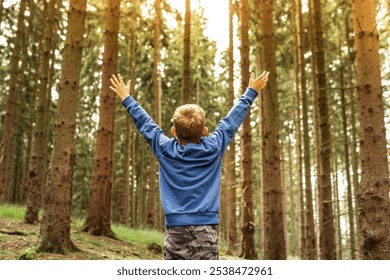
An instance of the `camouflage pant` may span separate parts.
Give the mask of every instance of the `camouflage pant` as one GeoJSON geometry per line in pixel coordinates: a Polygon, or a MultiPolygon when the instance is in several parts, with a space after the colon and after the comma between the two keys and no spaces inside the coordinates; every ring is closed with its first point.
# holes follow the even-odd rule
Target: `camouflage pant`
{"type": "Polygon", "coordinates": [[[218,225],[205,225],[203,226],[190,226],[168,227],[165,232],[164,247],[164,256],[166,260],[216,260],[219,258],[218,243],[218,225]]]}

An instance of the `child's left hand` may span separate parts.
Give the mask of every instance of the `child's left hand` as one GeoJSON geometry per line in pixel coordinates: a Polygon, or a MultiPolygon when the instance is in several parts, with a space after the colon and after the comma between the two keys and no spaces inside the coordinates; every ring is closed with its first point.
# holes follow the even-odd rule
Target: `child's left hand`
{"type": "Polygon", "coordinates": [[[110,86],[110,89],[113,90],[122,101],[127,97],[130,95],[130,90],[131,80],[128,80],[127,85],[125,85],[123,80],[120,74],[119,73],[117,78],[115,75],[112,75],[112,78],[110,79],[112,86],[110,86]]]}

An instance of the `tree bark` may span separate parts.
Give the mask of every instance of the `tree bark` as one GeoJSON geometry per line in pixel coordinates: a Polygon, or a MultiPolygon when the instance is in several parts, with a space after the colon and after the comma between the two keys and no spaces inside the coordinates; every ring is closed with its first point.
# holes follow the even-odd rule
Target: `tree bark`
{"type": "Polygon", "coordinates": [[[227,160],[228,160],[227,156],[226,156],[222,158],[222,160],[221,181],[220,182],[221,187],[220,194],[220,213],[219,211],[220,218],[220,222],[218,230],[219,230],[219,235],[222,240],[228,241],[229,223],[229,215],[230,213],[228,209],[229,199],[228,194],[229,196],[228,181],[228,174],[229,172],[227,160]]]}
{"type": "MultiPolygon", "coordinates": [[[[302,9],[302,5],[301,0],[293,0],[293,7],[295,7],[295,13],[294,13],[296,25],[297,49],[297,63],[298,79],[297,83],[298,91],[300,91],[300,102],[302,105],[302,124],[303,136],[297,141],[303,141],[303,158],[306,166],[306,160],[307,156],[305,152],[306,143],[304,142],[308,140],[305,133],[305,126],[307,129],[307,108],[304,108],[305,104],[307,107],[306,79],[306,73],[304,69],[305,65],[304,54],[305,52],[304,39],[302,9]],[[306,103],[304,102],[306,97],[306,103]],[[306,120],[306,126],[304,125],[306,120]]],[[[305,200],[303,183],[299,189],[299,207],[300,211],[299,218],[299,254],[301,259],[306,259],[306,227],[307,223],[305,213],[305,200]]],[[[305,181],[306,179],[306,167],[305,170],[305,181]]],[[[304,184],[307,184],[306,180],[304,184]]],[[[310,162],[310,156],[309,159],[310,162]]]]}
{"type": "Polygon", "coordinates": [[[83,47],[84,25],[86,13],[86,0],[71,0],[69,5],[68,24],[66,39],[63,55],[61,77],[59,91],[58,107],[57,118],[54,130],[54,142],[53,151],[44,194],[43,205],[43,216],[41,224],[38,251],[65,253],[76,249],[70,238],[71,210],[73,169],[75,157],[74,152],[77,100],[77,95],[79,87],[79,79],[81,67],[81,60],[83,47]]]}
{"type": "MultiPolygon", "coordinates": [[[[23,158],[25,149],[24,142],[24,125],[22,121],[23,110],[22,103],[25,99],[25,94],[17,94],[16,99],[14,114],[14,119],[15,125],[12,134],[11,152],[12,158],[10,165],[9,195],[8,202],[14,204],[20,203],[21,191],[22,170],[24,161],[23,158]]],[[[26,73],[27,60],[26,57],[27,53],[26,42],[23,45],[23,52],[21,55],[21,59],[20,74],[18,78],[17,92],[22,92],[22,85],[24,84],[26,73]]],[[[27,40],[27,34],[24,34],[24,41],[27,40]]]]}
{"type": "MultiPolygon", "coordinates": [[[[301,120],[302,116],[301,111],[301,98],[299,74],[300,60],[299,62],[298,29],[298,22],[297,18],[299,15],[297,11],[297,4],[295,0],[292,0],[291,21],[292,30],[293,54],[294,75],[295,89],[295,115],[294,117],[297,161],[297,187],[299,191],[299,196],[303,196],[303,184],[302,180],[303,172],[302,139],[302,127],[301,120]]],[[[293,163],[291,148],[292,150],[291,138],[288,139],[289,168],[290,186],[289,184],[290,207],[291,235],[292,236],[288,239],[290,244],[287,244],[287,248],[290,247],[291,253],[294,257],[297,251],[295,247],[295,216],[294,209],[295,211],[294,198],[294,190],[292,167],[292,161],[293,163]]],[[[300,220],[303,216],[303,211],[300,212],[300,220]]],[[[302,210],[303,202],[300,206],[301,210],[302,210]]],[[[304,225],[304,219],[302,219],[302,225],[304,225]]],[[[299,199],[300,202],[304,200],[299,199]]]]}
{"type": "Polygon", "coordinates": [[[306,198],[302,210],[305,216],[300,219],[305,223],[300,226],[303,226],[303,230],[301,230],[301,244],[303,247],[303,251],[301,251],[301,258],[306,259],[317,259],[317,246],[314,219],[312,198],[313,200],[311,177],[311,156],[310,145],[309,128],[308,105],[306,73],[305,67],[306,65],[304,56],[306,51],[304,27],[302,12],[302,0],[296,0],[297,4],[297,23],[298,45],[298,54],[299,76],[300,89],[301,93],[302,115],[303,153],[304,168],[305,186],[304,185],[305,193],[301,196],[306,198]]]}
{"type": "MultiPolygon", "coordinates": [[[[347,104],[346,98],[344,76],[344,69],[340,69],[340,86],[341,90],[340,92],[341,96],[342,112],[342,122],[344,138],[344,157],[345,169],[346,173],[345,175],[347,183],[347,198],[348,216],[350,239],[350,258],[355,259],[356,244],[355,239],[355,231],[354,212],[353,201],[354,199],[352,191],[352,187],[350,170],[351,164],[350,166],[349,140],[348,133],[347,112],[346,108],[347,104]]],[[[340,42],[339,50],[339,54],[342,59],[342,47],[340,42]]]]}
{"type": "MultiPolygon", "coordinates": [[[[36,28],[34,25],[34,21],[36,17],[35,5],[37,5],[32,1],[28,1],[28,8],[30,12],[29,18],[28,31],[28,39],[26,45],[31,46],[30,48],[32,55],[28,55],[27,51],[24,52],[29,56],[29,60],[27,66],[28,79],[31,84],[32,85],[38,80],[38,71],[36,71],[39,67],[38,61],[40,60],[38,55],[37,46],[30,43],[38,41],[42,39],[42,31],[43,27],[36,28]]],[[[22,188],[22,204],[27,205],[28,185],[29,175],[31,158],[32,154],[32,147],[33,129],[33,125],[35,121],[36,110],[30,110],[29,115],[28,122],[26,130],[27,130],[25,137],[27,142],[25,154],[26,154],[24,165],[22,188]]],[[[33,86],[30,86],[25,91],[26,100],[28,100],[31,108],[36,108],[36,92],[33,88],[33,86]]]]}
{"type": "Polygon", "coordinates": [[[260,0],[258,10],[260,11],[259,20],[261,36],[261,66],[270,72],[268,85],[263,91],[264,99],[263,114],[264,118],[263,145],[264,152],[263,165],[264,172],[263,185],[263,190],[264,202],[263,206],[264,212],[263,232],[264,236],[264,259],[286,259],[286,247],[284,230],[283,195],[281,180],[280,148],[279,139],[279,118],[277,94],[276,67],[276,46],[273,21],[274,10],[273,9],[273,1],[260,0]]]}
{"type": "MultiPolygon", "coordinates": [[[[237,203],[237,197],[236,193],[237,185],[236,181],[235,160],[235,156],[236,152],[235,145],[236,145],[234,137],[229,146],[226,156],[227,158],[226,163],[228,164],[227,181],[229,203],[229,207],[228,238],[228,246],[230,250],[234,250],[236,248],[237,240],[237,217],[236,213],[237,203]]],[[[234,49],[233,40],[233,7],[232,0],[229,0],[229,38],[228,61],[228,73],[229,77],[228,84],[228,90],[227,107],[230,108],[233,106],[234,96],[234,57],[233,53],[234,49]]]]}
{"type": "MultiPolygon", "coordinates": [[[[359,133],[356,127],[356,116],[357,112],[356,105],[357,102],[352,102],[350,111],[351,111],[350,121],[351,127],[351,150],[352,172],[352,196],[354,202],[352,208],[355,209],[356,205],[356,192],[358,188],[359,182],[359,173],[358,169],[359,161],[358,159],[357,136],[359,133]]],[[[354,61],[354,54],[352,54],[353,42],[353,38],[350,38],[351,31],[349,21],[352,19],[347,15],[345,24],[346,32],[346,38],[348,49],[347,70],[348,76],[347,81],[347,85],[350,87],[353,83],[353,72],[352,68],[354,61]]],[[[352,213],[353,218],[352,218],[355,222],[354,228],[355,236],[355,244],[354,251],[351,252],[352,259],[359,259],[359,254],[357,237],[357,228],[358,220],[357,215],[355,210],[352,213]]],[[[354,89],[349,90],[348,99],[352,101],[357,99],[355,96],[356,93],[354,89]]]]}
{"type": "Polygon", "coordinates": [[[86,224],[84,225],[83,230],[98,236],[102,235],[110,237],[114,237],[111,227],[111,194],[113,175],[113,141],[115,109],[115,96],[109,88],[111,75],[116,72],[118,45],[117,38],[119,27],[120,0],[106,0],[106,7],[104,45],[103,61],[102,70],[102,87],[100,96],[99,117],[99,125],[97,133],[97,139],[92,178],[91,185],[90,199],[86,224]]]}
{"type": "MultiPolygon", "coordinates": [[[[129,176],[130,178],[130,200],[131,216],[130,214],[131,224],[130,222],[131,227],[136,227],[137,223],[136,214],[136,190],[135,185],[136,167],[136,154],[135,150],[136,140],[136,130],[134,126],[130,117],[128,117],[127,126],[129,130],[129,154],[129,158],[131,158],[131,172],[129,176]]],[[[139,4],[138,0],[133,1],[133,10],[131,15],[132,19],[130,37],[130,47],[129,54],[130,52],[129,70],[129,74],[130,78],[133,82],[131,84],[131,92],[136,96],[136,92],[134,92],[135,76],[135,58],[136,34],[137,24],[139,9],[139,4]]]]}
{"type": "Polygon", "coordinates": [[[320,259],[336,259],[336,247],[335,238],[334,219],[332,203],[332,196],[330,155],[330,128],[328,112],[328,105],[326,71],[323,34],[322,21],[322,15],[321,2],[312,0],[312,13],[314,21],[314,33],[315,67],[317,95],[315,102],[318,110],[319,122],[319,144],[318,148],[320,152],[318,182],[319,227],[320,243],[320,259]]]}
{"type": "MultiPolygon", "coordinates": [[[[160,61],[160,36],[161,14],[161,7],[160,0],[155,0],[154,4],[155,6],[155,18],[154,41],[154,52],[153,75],[153,112],[152,117],[159,126],[160,124],[158,121],[160,100],[159,99],[159,69],[158,69],[160,61]]],[[[156,158],[152,155],[151,162],[150,183],[148,206],[147,224],[152,227],[155,225],[155,216],[156,196],[157,174],[158,164],[156,158]]]]}
{"type": "Polygon", "coordinates": [[[333,149],[332,155],[334,155],[333,165],[335,171],[331,172],[334,174],[332,176],[334,181],[333,196],[335,217],[336,247],[336,259],[340,260],[342,255],[342,242],[341,227],[341,223],[340,219],[341,215],[340,206],[338,177],[337,175],[338,167],[336,148],[335,146],[336,144],[334,141],[332,144],[332,151],[333,149]]]}
{"type": "Polygon", "coordinates": [[[19,64],[24,33],[25,27],[24,19],[26,19],[24,15],[26,8],[27,0],[21,0],[20,4],[16,34],[14,42],[14,47],[11,59],[10,71],[9,92],[4,119],[2,138],[0,149],[0,203],[4,203],[7,202],[8,196],[8,190],[10,173],[11,147],[11,138],[14,127],[14,114],[16,103],[17,86],[19,74],[19,64]]]}
{"type": "Polygon", "coordinates": [[[28,184],[28,194],[27,207],[25,217],[25,222],[31,224],[38,222],[38,214],[41,207],[41,195],[46,173],[44,168],[45,164],[47,149],[47,142],[45,139],[48,135],[45,131],[47,128],[45,120],[47,118],[49,108],[47,106],[48,79],[49,79],[51,54],[54,48],[53,38],[54,32],[54,19],[56,0],[50,0],[47,7],[47,11],[44,15],[44,24],[43,37],[40,43],[39,49],[41,53],[39,56],[40,60],[38,63],[39,67],[38,82],[35,89],[37,92],[38,102],[36,112],[37,112],[33,135],[33,142],[31,162],[28,184]]]}
{"type": "Polygon", "coordinates": [[[357,195],[359,215],[360,250],[362,259],[390,259],[389,236],[390,236],[389,193],[390,182],[389,177],[384,117],[384,103],[382,95],[379,47],[379,36],[376,26],[376,1],[352,1],[352,11],[354,23],[356,58],[357,86],[360,117],[360,140],[361,162],[361,179],[357,195]]]}
{"type": "Polygon", "coordinates": [[[139,221],[137,213],[137,209],[139,193],[139,186],[136,185],[136,179],[137,175],[136,168],[138,158],[136,155],[136,148],[137,132],[133,125],[132,134],[132,165],[132,180],[131,184],[132,190],[132,201],[131,205],[132,211],[131,218],[132,216],[132,221],[131,226],[135,228],[139,227],[139,221]]]}
{"type": "Polygon", "coordinates": [[[147,197],[147,193],[146,189],[147,181],[147,166],[145,158],[147,152],[146,151],[146,146],[145,142],[141,142],[141,151],[142,157],[141,155],[139,166],[140,164],[139,177],[139,182],[138,186],[139,190],[139,208],[138,206],[139,212],[138,211],[139,217],[139,226],[142,226],[141,227],[146,225],[146,213],[147,205],[146,207],[147,197]]]}
{"type": "MultiPolygon", "coordinates": [[[[133,140],[133,126],[132,121],[130,117],[127,117],[125,123],[125,146],[123,160],[123,180],[122,193],[120,199],[120,212],[119,221],[121,224],[133,226],[133,208],[131,207],[134,197],[134,189],[133,182],[134,168],[132,168],[132,160],[133,156],[132,152],[133,140]]],[[[137,26],[138,1],[132,1],[132,9],[128,16],[131,17],[130,40],[130,47],[129,52],[130,56],[129,67],[129,75],[131,82],[131,92],[134,92],[135,74],[134,60],[135,58],[135,34],[137,26]]]]}
{"type": "MultiPolygon", "coordinates": [[[[296,223],[295,225],[296,220],[295,211],[296,207],[295,202],[295,197],[294,178],[293,173],[294,175],[294,170],[293,166],[294,160],[292,155],[293,145],[290,137],[288,137],[288,147],[287,145],[288,153],[288,168],[289,172],[287,174],[286,179],[289,178],[289,182],[288,191],[290,207],[289,210],[289,214],[290,220],[289,218],[290,230],[290,237],[288,240],[287,248],[290,248],[290,253],[293,257],[297,256],[297,248],[296,244],[298,244],[297,240],[296,229],[296,223]]],[[[300,188],[299,194],[302,190],[302,185],[297,184],[300,188]]],[[[285,232],[285,235],[288,236],[288,232],[285,232]]],[[[300,168],[302,167],[297,167],[300,168]]]]}
{"type": "MultiPolygon", "coordinates": [[[[242,251],[241,256],[247,259],[253,259],[257,258],[255,247],[255,241],[254,237],[255,231],[253,204],[253,189],[252,166],[251,132],[250,121],[250,107],[242,125],[241,148],[242,153],[241,157],[242,199],[242,220],[241,224],[242,238],[242,251]]],[[[244,92],[248,86],[249,78],[249,40],[248,36],[249,24],[249,7],[248,0],[242,0],[240,3],[241,25],[240,29],[241,37],[241,46],[240,50],[241,58],[241,91],[244,92]]]]}

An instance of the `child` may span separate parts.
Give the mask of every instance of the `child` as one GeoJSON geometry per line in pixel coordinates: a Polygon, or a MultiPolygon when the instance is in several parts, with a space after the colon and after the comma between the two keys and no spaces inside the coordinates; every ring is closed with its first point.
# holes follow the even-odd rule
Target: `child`
{"type": "Polygon", "coordinates": [[[220,194],[220,178],[222,157],[228,145],[246,116],[249,108],[258,94],[267,84],[269,72],[264,72],[255,79],[252,73],[248,88],[233,107],[225,118],[220,121],[217,128],[212,134],[208,135],[208,130],[205,126],[205,114],[200,106],[193,104],[188,104],[178,107],[173,115],[173,125],[171,132],[175,138],[168,138],[159,127],[130,95],[130,79],[125,86],[121,75],[112,75],[110,89],[114,91],[122,100],[123,105],[133,119],[137,128],[152,148],[154,153],[160,164],[160,191],[163,210],[166,216],[165,221],[166,227],[164,245],[164,253],[165,259],[219,259],[217,230],[220,194]]]}

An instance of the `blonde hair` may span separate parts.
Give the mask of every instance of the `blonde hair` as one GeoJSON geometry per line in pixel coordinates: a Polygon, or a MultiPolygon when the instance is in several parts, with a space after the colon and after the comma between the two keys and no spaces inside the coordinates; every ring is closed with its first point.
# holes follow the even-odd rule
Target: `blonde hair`
{"type": "Polygon", "coordinates": [[[205,126],[205,113],[203,109],[199,106],[195,104],[186,104],[181,106],[176,109],[173,115],[173,124],[175,128],[177,138],[180,140],[183,140],[187,142],[194,143],[198,142],[202,136],[202,133],[205,126]]]}

